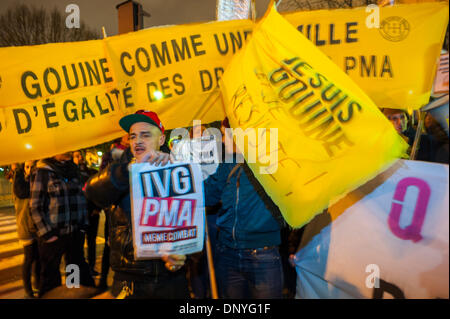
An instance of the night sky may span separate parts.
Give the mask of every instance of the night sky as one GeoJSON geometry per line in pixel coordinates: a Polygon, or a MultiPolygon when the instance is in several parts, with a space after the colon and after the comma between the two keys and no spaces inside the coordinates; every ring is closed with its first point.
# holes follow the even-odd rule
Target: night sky
{"type": "MultiPolygon", "coordinates": [[[[142,3],[144,11],[150,13],[151,17],[144,18],[144,28],[155,26],[181,24],[197,22],[206,22],[215,20],[216,16],[216,8],[217,0],[141,0],[136,2],[142,3]]],[[[108,36],[116,35],[118,32],[117,14],[116,5],[126,0],[0,0],[0,14],[4,13],[9,7],[16,3],[23,3],[39,7],[41,6],[51,10],[56,6],[65,16],[70,14],[65,12],[66,6],[73,3],[78,5],[80,9],[80,17],[88,26],[99,34],[101,34],[101,27],[104,26],[108,36]]],[[[256,0],[256,8],[258,17],[263,15],[270,0],[256,0]]]]}

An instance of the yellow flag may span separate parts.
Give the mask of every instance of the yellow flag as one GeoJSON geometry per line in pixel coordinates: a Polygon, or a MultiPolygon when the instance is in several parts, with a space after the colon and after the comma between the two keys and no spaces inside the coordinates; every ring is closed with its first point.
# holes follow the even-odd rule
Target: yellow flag
{"type": "MultiPolygon", "coordinates": [[[[343,71],[272,8],[266,16],[255,28],[251,39],[243,50],[235,56],[224,73],[221,84],[226,113],[234,129],[235,141],[248,141],[244,154],[251,168],[269,195],[279,207],[288,223],[294,227],[301,227],[337,199],[364,183],[392,165],[407,150],[407,145],[371,100],[343,71]],[[275,155],[276,161],[266,161],[275,155]],[[258,134],[251,134],[251,130],[257,130],[258,134]]],[[[238,144],[238,148],[244,150],[243,146],[238,144]]]]}

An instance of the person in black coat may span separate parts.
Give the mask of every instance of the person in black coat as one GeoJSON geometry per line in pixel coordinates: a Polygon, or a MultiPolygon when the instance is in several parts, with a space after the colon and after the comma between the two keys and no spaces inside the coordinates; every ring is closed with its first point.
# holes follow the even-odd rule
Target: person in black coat
{"type": "MultiPolygon", "coordinates": [[[[100,274],[95,270],[96,256],[96,241],[98,230],[100,213],[101,209],[91,201],[87,200],[87,207],[88,227],[86,233],[85,232],[87,242],[88,250],[88,256],[87,260],[89,265],[90,271],[91,276],[96,276],[100,274]]],[[[97,173],[97,170],[88,167],[81,151],[74,151],[72,154],[72,159],[74,163],[78,166],[82,180],[83,186],[89,178],[97,173]]],[[[80,243],[83,245],[82,249],[84,250],[84,241],[80,243]]]]}

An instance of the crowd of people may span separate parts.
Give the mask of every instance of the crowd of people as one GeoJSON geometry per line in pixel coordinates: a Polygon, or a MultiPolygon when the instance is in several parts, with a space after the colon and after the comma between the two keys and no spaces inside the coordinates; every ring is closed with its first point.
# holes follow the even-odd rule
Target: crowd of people
{"type": "MultiPolygon", "coordinates": [[[[24,259],[22,267],[22,276],[25,294],[25,298],[39,298],[52,289],[61,285],[60,264],[64,255],[65,265],[75,264],[79,266],[80,272],[80,284],[89,287],[97,287],[103,290],[107,288],[107,278],[109,270],[108,224],[106,219],[104,227],[105,242],[100,273],[95,270],[97,255],[97,238],[101,211],[108,211],[97,206],[85,196],[82,190],[83,186],[90,177],[98,173],[98,168],[88,167],[83,150],[77,150],[37,161],[27,161],[22,164],[12,164],[7,178],[12,182],[15,208],[18,238],[24,249],[24,259]],[[95,284],[95,278],[100,276],[99,284],[95,284]],[[83,251],[86,243],[87,254],[83,251]]],[[[113,143],[109,152],[105,153],[102,159],[100,168],[120,157],[121,153],[129,146],[127,134],[113,143]]]]}
{"type": "MultiPolygon", "coordinates": [[[[19,239],[24,248],[23,283],[27,298],[40,298],[53,289],[61,285],[61,261],[64,255],[65,265],[76,264],[80,270],[80,285],[90,287],[98,287],[114,298],[212,298],[205,251],[190,255],[168,255],[159,259],[135,260],[132,238],[129,164],[147,162],[163,166],[171,160],[169,145],[166,140],[165,129],[157,114],[150,111],[139,111],[121,118],[119,125],[124,131],[124,137],[113,142],[110,152],[104,154],[99,169],[89,168],[81,151],[65,153],[49,158],[12,165],[11,169],[19,239]],[[96,271],[96,242],[99,226],[99,216],[103,210],[105,217],[105,242],[100,273],[96,271]],[[108,287],[108,276],[110,267],[114,273],[112,287],[108,287]],[[86,255],[84,249],[86,241],[88,249],[86,255]]],[[[289,259],[296,251],[301,239],[302,229],[292,229],[285,222],[278,208],[265,191],[246,163],[235,160],[219,163],[216,171],[204,180],[205,200],[209,236],[213,250],[213,257],[219,297],[236,299],[247,298],[293,298],[295,294],[296,271],[289,259]]],[[[426,132],[421,135],[416,159],[431,162],[448,163],[448,136],[434,119],[427,116],[425,123],[426,132]]],[[[384,109],[383,112],[398,132],[412,147],[416,132],[407,113],[400,110],[384,109]]],[[[222,123],[222,129],[230,126],[226,118],[222,123]]],[[[228,150],[223,148],[224,152],[236,152],[235,148],[228,150]]],[[[201,134],[206,127],[200,127],[201,134]]]]}
{"type": "MultiPolygon", "coordinates": [[[[448,136],[437,120],[433,118],[430,113],[427,112],[424,123],[425,131],[421,132],[415,156],[415,160],[448,164],[449,160],[449,141],[448,136]]],[[[416,138],[417,127],[414,127],[414,124],[411,118],[405,110],[384,108],[383,113],[391,122],[396,130],[410,146],[408,150],[408,156],[411,155],[412,147],[416,138]]]]}

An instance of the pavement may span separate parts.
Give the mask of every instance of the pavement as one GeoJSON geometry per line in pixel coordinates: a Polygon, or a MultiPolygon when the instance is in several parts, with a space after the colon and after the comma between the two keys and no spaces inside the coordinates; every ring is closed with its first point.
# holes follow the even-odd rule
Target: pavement
{"type": "MultiPolygon", "coordinates": [[[[0,207],[0,299],[24,299],[25,293],[23,288],[22,277],[23,248],[18,239],[14,207],[9,206],[5,207],[0,207]]],[[[104,239],[104,223],[105,217],[103,211],[100,215],[99,227],[97,239],[96,254],[97,258],[96,261],[95,270],[100,273],[101,271],[101,262],[105,240],[104,239]]],[[[65,298],[76,298],[80,295],[91,297],[97,294],[92,289],[80,288],[76,292],[74,287],[70,291],[64,286],[55,291],[51,298],[57,298],[54,296],[65,296],[65,298]]],[[[110,269],[108,277],[108,285],[111,286],[113,273],[110,269]]],[[[61,273],[64,274],[64,257],[61,263],[61,273]]],[[[97,284],[99,283],[100,275],[95,278],[97,284]]],[[[87,256],[87,247],[85,243],[85,256],[87,256]]],[[[62,276],[62,283],[66,282],[63,274],[62,276]]]]}

